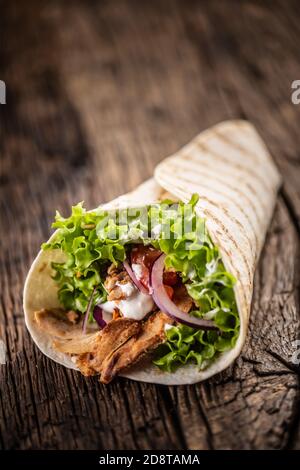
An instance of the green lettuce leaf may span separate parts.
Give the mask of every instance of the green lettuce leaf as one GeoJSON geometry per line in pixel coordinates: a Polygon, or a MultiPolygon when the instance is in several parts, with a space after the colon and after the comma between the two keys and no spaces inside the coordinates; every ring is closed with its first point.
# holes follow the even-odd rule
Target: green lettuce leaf
{"type": "Polygon", "coordinates": [[[213,243],[209,235],[204,220],[196,214],[197,195],[193,195],[188,204],[177,203],[167,200],[144,208],[125,210],[117,213],[98,209],[88,213],[81,202],[74,206],[70,217],[64,219],[57,211],[53,228],[58,229],[52,241],[42,245],[43,250],[58,249],[64,252],[66,259],[64,263],[52,263],[54,273],[53,277],[58,285],[58,295],[60,303],[67,309],[72,309],[82,313],[86,311],[90,297],[94,291],[92,309],[97,303],[106,301],[107,293],[104,287],[105,274],[108,266],[112,263],[117,264],[125,260],[130,244],[135,243],[151,244],[166,254],[165,264],[167,268],[171,267],[180,273],[190,295],[193,299],[196,307],[190,314],[199,317],[213,320],[219,328],[220,332],[199,330],[178,323],[166,331],[167,341],[156,350],[154,363],[163,370],[172,372],[180,365],[188,363],[196,363],[202,370],[221,353],[233,347],[239,334],[239,319],[234,292],[235,279],[224,267],[218,249],[213,243]]]}

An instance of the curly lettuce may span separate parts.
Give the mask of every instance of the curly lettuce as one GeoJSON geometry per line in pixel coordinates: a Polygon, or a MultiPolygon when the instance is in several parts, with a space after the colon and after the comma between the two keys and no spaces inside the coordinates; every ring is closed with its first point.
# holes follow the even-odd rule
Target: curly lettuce
{"type": "Polygon", "coordinates": [[[189,314],[202,318],[213,320],[219,328],[219,332],[198,330],[181,324],[172,327],[166,331],[166,342],[157,349],[153,363],[163,370],[173,372],[180,364],[195,363],[203,369],[222,352],[233,347],[239,334],[239,317],[235,300],[234,289],[235,279],[224,267],[218,249],[213,243],[206,228],[205,221],[196,214],[197,195],[193,195],[188,204],[178,203],[168,200],[142,208],[133,209],[116,212],[99,209],[89,212],[80,203],[73,207],[70,217],[64,218],[57,212],[52,228],[58,229],[52,241],[42,245],[42,249],[60,249],[65,255],[65,261],[61,263],[52,263],[54,278],[58,285],[58,299],[65,308],[84,313],[92,295],[92,307],[106,300],[107,294],[104,285],[107,267],[112,263],[117,264],[124,261],[132,243],[150,244],[166,254],[165,264],[166,268],[173,268],[180,273],[189,294],[194,299],[195,309],[189,314]]]}

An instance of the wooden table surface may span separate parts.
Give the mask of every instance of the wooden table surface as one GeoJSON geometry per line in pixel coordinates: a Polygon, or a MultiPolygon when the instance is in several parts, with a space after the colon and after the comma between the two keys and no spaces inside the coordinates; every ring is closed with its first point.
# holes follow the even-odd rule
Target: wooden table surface
{"type": "Polygon", "coordinates": [[[298,1],[136,1],[10,1],[0,3],[0,29],[2,37],[0,56],[0,78],[7,84],[7,104],[0,107],[1,201],[1,314],[0,337],[7,346],[6,365],[0,365],[0,447],[6,449],[221,449],[300,448],[299,367],[294,359],[299,329],[300,136],[299,129],[300,107],[291,103],[291,82],[300,78],[299,48],[300,38],[300,10],[298,1]],[[232,367],[202,384],[174,387],[150,385],[119,379],[107,386],[99,384],[96,378],[85,378],[50,361],[36,348],[25,328],[22,306],[22,290],[25,277],[42,241],[48,238],[55,208],[67,215],[72,204],[82,200],[91,208],[132,188],[151,175],[157,162],[187,142],[200,131],[221,120],[238,117],[251,120],[264,138],[282,174],[284,183],[256,274],[252,314],[247,342],[240,357],[232,367]]]}

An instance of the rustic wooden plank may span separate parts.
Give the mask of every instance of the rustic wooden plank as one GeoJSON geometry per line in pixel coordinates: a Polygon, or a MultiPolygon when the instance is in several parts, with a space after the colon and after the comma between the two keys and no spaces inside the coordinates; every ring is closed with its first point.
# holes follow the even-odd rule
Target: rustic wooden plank
{"type": "Polygon", "coordinates": [[[215,67],[214,71],[217,78],[220,95],[228,107],[235,101],[237,108],[232,110],[246,116],[257,126],[273,155],[284,177],[284,190],[290,204],[293,209],[296,222],[300,229],[300,205],[299,178],[298,125],[300,108],[292,103],[291,98],[292,91],[291,84],[300,74],[300,63],[292,59],[296,53],[295,39],[300,33],[299,26],[295,20],[299,11],[299,3],[289,2],[289,8],[282,2],[273,2],[274,7],[266,12],[259,2],[245,2],[238,15],[234,15],[230,24],[226,23],[226,10],[212,8],[211,19],[213,23],[225,25],[219,33],[210,29],[208,33],[209,37],[216,35],[214,40],[210,44],[210,49],[215,67]],[[243,35],[250,40],[242,40],[243,35]]]}
{"type": "Polygon", "coordinates": [[[278,448],[299,446],[297,403],[299,398],[298,368],[291,362],[292,342],[299,334],[299,232],[299,136],[297,130],[300,109],[290,103],[290,82],[300,76],[299,65],[295,59],[300,32],[296,20],[297,2],[272,2],[272,9],[258,2],[140,2],[136,1],[100,2],[30,2],[8,2],[1,8],[0,29],[6,40],[0,52],[1,77],[8,85],[8,104],[1,108],[1,188],[1,213],[3,218],[1,244],[1,312],[0,335],[8,347],[7,364],[0,367],[0,442],[2,448],[153,448],[278,448]],[[232,368],[203,384],[185,387],[168,387],[140,384],[120,378],[107,387],[58,366],[41,355],[25,331],[21,303],[21,291],[27,270],[40,244],[49,234],[49,226],[56,208],[67,213],[71,204],[83,199],[90,208],[131,188],[150,175],[157,162],[186,142],[200,130],[220,120],[233,117],[246,117],[254,122],[270,147],[284,177],[284,192],[279,201],[256,277],[250,332],[242,355],[232,368]]]}

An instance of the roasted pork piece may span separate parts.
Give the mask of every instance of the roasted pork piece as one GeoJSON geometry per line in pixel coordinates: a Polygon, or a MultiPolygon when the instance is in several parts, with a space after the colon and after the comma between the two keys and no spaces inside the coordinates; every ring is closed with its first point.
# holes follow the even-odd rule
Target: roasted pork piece
{"type": "Polygon", "coordinates": [[[105,288],[108,293],[107,301],[121,300],[125,299],[126,295],[120,286],[130,283],[131,285],[131,281],[129,276],[123,267],[121,268],[117,267],[113,264],[109,267],[106,279],[104,283],[105,288]]]}
{"type": "Polygon", "coordinates": [[[70,339],[74,337],[82,335],[82,331],[81,322],[79,322],[80,315],[73,311],[69,311],[67,312],[62,309],[58,308],[52,309],[42,309],[36,312],[35,313],[35,320],[40,328],[48,334],[52,336],[59,337],[66,339],[70,339]]]}
{"type": "Polygon", "coordinates": [[[82,324],[72,324],[64,312],[56,309],[50,310],[44,309],[35,313],[35,318],[41,328],[46,328],[54,336],[53,345],[56,350],[73,356],[80,371],[86,376],[99,374],[101,382],[108,383],[122,370],[135,363],[146,354],[152,351],[165,340],[165,325],[173,323],[170,317],[159,311],[152,313],[144,322],[121,317],[110,321],[103,330],[82,335],[82,324]]]}
{"type": "Polygon", "coordinates": [[[146,354],[156,349],[158,345],[164,342],[165,338],[165,325],[173,322],[168,316],[161,312],[157,312],[153,314],[144,322],[139,334],[133,336],[119,348],[115,350],[105,358],[102,364],[100,381],[104,383],[108,383],[123,369],[134,364],[146,354]]]}

